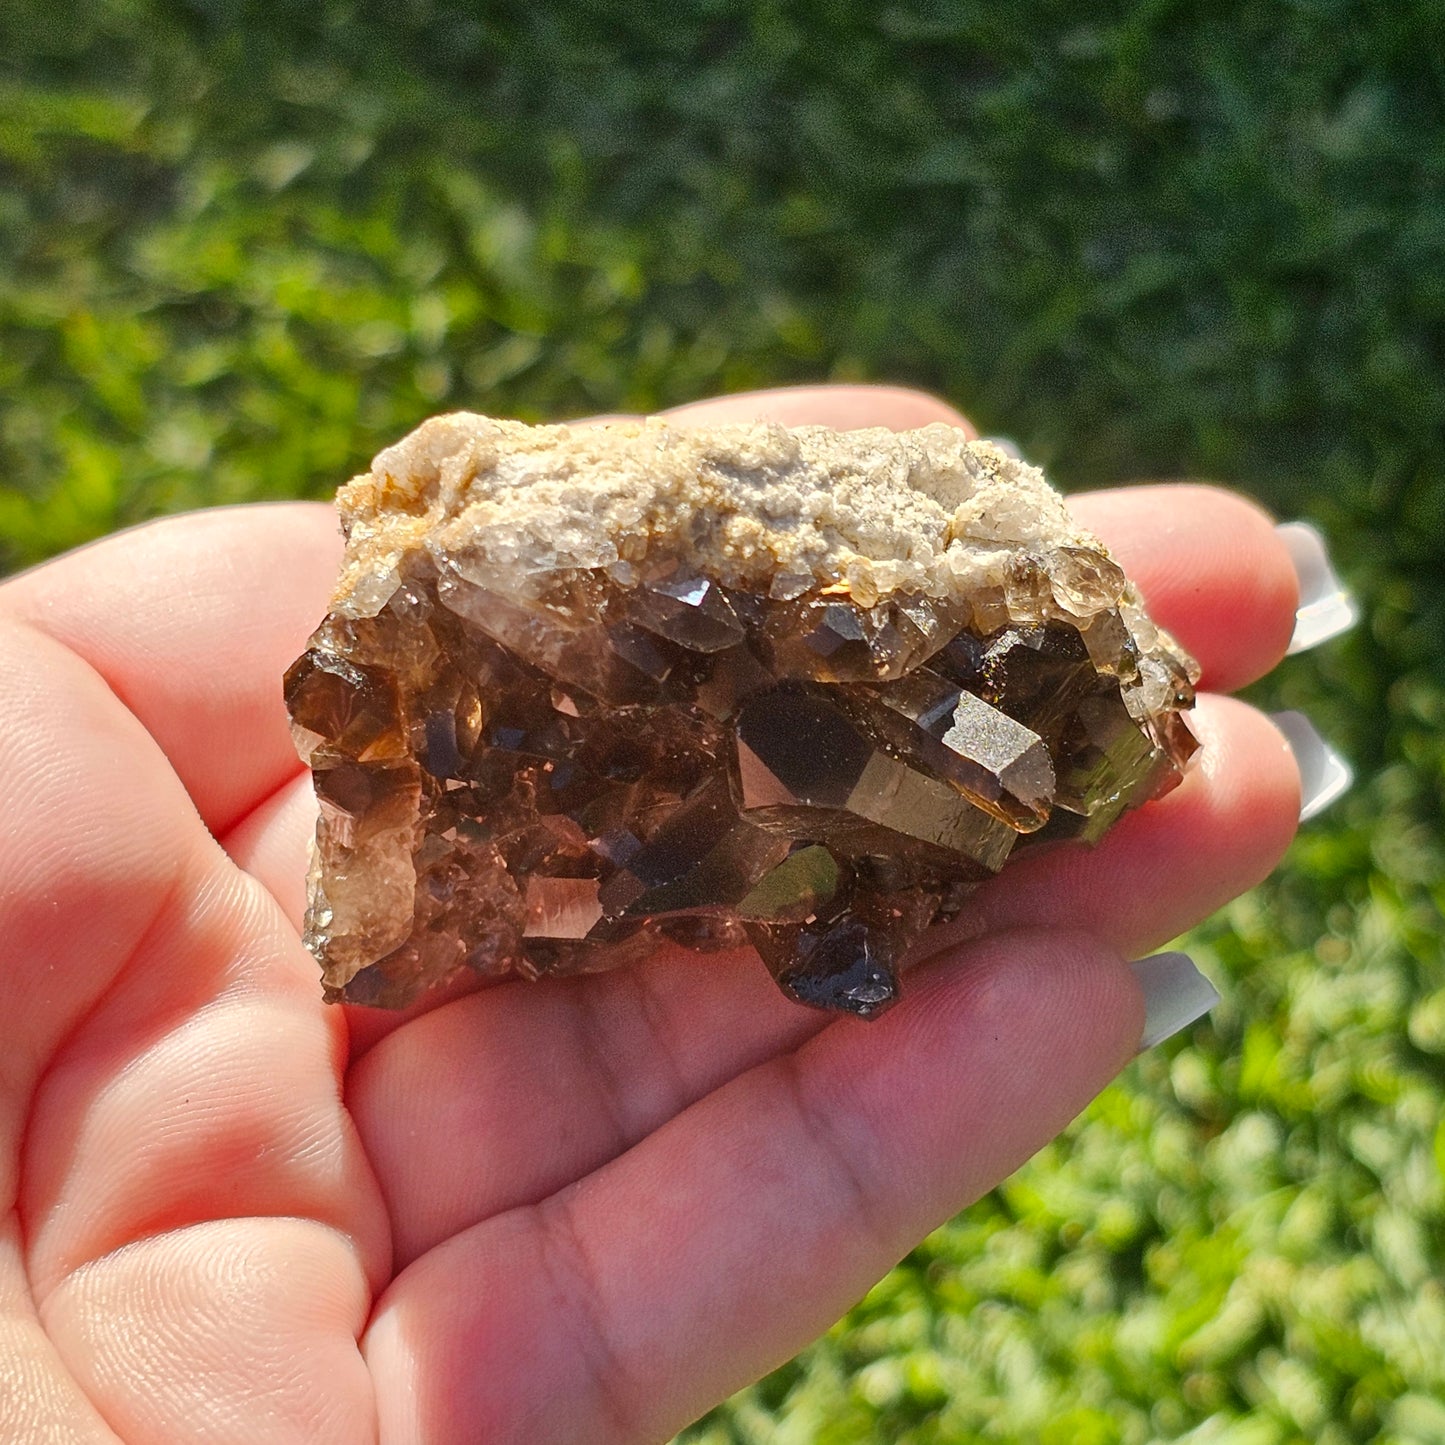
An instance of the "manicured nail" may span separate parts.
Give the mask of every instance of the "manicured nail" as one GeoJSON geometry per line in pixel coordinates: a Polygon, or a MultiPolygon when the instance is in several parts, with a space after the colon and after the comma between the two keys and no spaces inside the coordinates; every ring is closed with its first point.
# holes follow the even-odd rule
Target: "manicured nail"
{"type": "Polygon", "coordinates": [[[1297,711],[1284,711],[1271,714],[1271,720],[1284,736],[1297,762],[1301,779],[1301,801],[1300,820],[1305,821],[1316,815],[1347,791],[1353,780],[1353,772],[1348,762],[1325,741],[1305,714],[1297,711]]]}
{"type": "Polygon", "coordinates": [[[1355,625],[1359,617],[1358,607],[1333,569],[1322,534],[1309,523],[1293,522],[1279,525],[1276,530],[1288,549],[1299,581],[1299,602],[1294,633],[1287,651],[1292,654],[1308,650],[1345,632],[1355,625]]]}
{"type": "Polygon", "coordinates": [[[1009,456],[1020,461],[1025,460],[1021,449],[1011,438],[997,436],[990,436],[981,438],[1009,456]]]}
{"type": "Polygon", "coordinates": [[[1142,989],[1146,1008],[1145,1022],[1139,1046],[1140,1053],[1162,1042],[1205,1015],[1221,998],[1211,982],[1201,973],[1186,953],[1169,951],[1133,962],[1130,966],[1142,989]]]}

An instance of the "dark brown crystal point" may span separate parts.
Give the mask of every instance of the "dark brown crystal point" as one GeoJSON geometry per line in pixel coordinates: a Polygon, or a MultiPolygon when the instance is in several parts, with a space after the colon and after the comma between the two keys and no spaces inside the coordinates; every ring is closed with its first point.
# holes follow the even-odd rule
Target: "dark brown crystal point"
{"type": "Polygon", "coordinates": [[[305,939],[322,966],[327,999],[397,1007],[462,970],[534,977],[606,969],[645,957],[664,937],[703,950],[751,942],[789,997],[870,1018],[896,999],[900,958],[927,924],[951,913],[1020,846],[1098,837],[1120,812],[1173,786],[1195,744],[1181,713],[1192,704],[1193,664],[1148,622],[1122,572],[1096,547],[1050,515],[1021,541],[985,515],[981,541],[958,531],[958,517],[1019,507],[1008,485],[1052,499],[1036,475],[983,446],[941,437],[926,462],[939,498],[895,489],[914,529],[939,529],[923,563],[904,527],[864,552],[841,509],[838,468],[866,439],[876,456],[913,443],[877,433],[805,435],[754,427],[709,434],[637,426],[609,435],[448,417],[383,458],[342,495],[350,548],[338,601],[284,681],[299,750],[313,769],[320,808],[305,939]],[[761,478],[750,497],[773,530],[749,557],[743,456],[761,478]],[[627,484],[649,497],[635,469],[658,455],[672,486],[633,508],[627,484]],[[723,494],[700,481],[721,456],[734,471],[723,494]],[[756,460],[760,433],[781,453],[756,460]],[[628,533],[607,509],[634,517],[628,533]]]}

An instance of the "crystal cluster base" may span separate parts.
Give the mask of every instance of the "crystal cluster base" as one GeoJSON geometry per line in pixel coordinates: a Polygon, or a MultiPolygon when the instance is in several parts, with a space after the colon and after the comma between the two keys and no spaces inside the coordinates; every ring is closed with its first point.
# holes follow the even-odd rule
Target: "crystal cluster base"
{"type": "Polygon", "coordinates": [[[397,1008],[461,971],[534,978],[612,968],[647,956],[663,938],[701,950],[752,944],[785,993],[802,1003],[872,1018],[897,999],[900,958],[927,925],[950,915],[1015,852],[1062,840],[1096,840],[1121,812],[1174,786],[1195,744],[1182,714],[1192,703],[1192,664],[1146,619],[1122,573],[1100,549],[1077,545],[1010,547],[989,579],[961,594],[902,591],[864,597],[846,582],[778,572],[747,585],[709,575],[679,545],[620,567],[554,567],[526,579],[438,545],[393,548],[371,603],[338,605],[285,677],[285,698],[321,804],[306,929],[329,999],[397,1008]]]}

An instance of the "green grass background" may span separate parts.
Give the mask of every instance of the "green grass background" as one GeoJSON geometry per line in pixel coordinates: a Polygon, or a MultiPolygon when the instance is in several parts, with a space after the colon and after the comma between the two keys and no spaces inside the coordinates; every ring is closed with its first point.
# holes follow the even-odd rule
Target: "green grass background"
{"type": "Polygon", "coordinates": [[[893,4],[859,0],[675,0],[665,8],[599,0],[461,6],[437,0],[111,0],[0,6],[0,553],[12,568],[164,510],[263,497],[322,495],[427,413],[462,405],[533,419],[655,407],[721,391],[820,378],[901,380],[940,391],[1076,489],[1141,476],[1210,476],[1323,526],[1368,615],[1351,638],[1287,663],[1256,694],[1270,705],[1305,706],[1359,767],[1354,793],[1304,833],[1273,880],[1198,930],[1188,943],[1226,995],[1210,1019],[1132,1067],[1062,1140],[917,1250],[820,1343],[689,1430],[689,1442],[1040,1442],[1044,1444],[1445,1442],[1445,990],[1441,920],[1445,601],[1445,11],[1439,3],[1287,0],[893,4]]]}

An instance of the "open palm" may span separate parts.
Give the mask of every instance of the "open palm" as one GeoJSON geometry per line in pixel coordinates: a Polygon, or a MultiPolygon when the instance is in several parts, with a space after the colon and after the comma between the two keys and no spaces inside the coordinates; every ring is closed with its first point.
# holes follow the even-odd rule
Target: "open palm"
{"type": "MultiPolygon", "coordinates": [[[[1200,760],[1173,795],[1127,818],[1099,848],[1025,858],[980,892],[964,920],[934,935],[900,1006],[875,1025],[826,1018],[785,1002],[754,956],[671,954],[624,972],[540,985],[506,982],[394,1016],[327,1008],[296,928],[314,804],[289,740],[278,680],[323,610],[340,550],[329,508],[287,504],[191,515],[113,538],[0,587],[0,1438],[91,1441],[643,1441],[660,1439],[818,1334],[927,1231],[1002,1178],[1065,1124],[1134,1052],[1142,1004],[1123,959],[1149,951],[1267,873],[1289,841],[1298,811],[1298,779],[1288,749],[1264,717],[1222,695],[1278,661],[1293,625],[1295,574],[1267,519],[1239,499],[1202,487],[1153,488],[1081,498],[1077,509],[1139,582],[1153,612],[1204,664],[1200,760]]],[[[907,426],[958,418],[939,403],[909,393],[844,387],[702,404],[694,420],[770,414],[788,422],[907,426]]]]}

